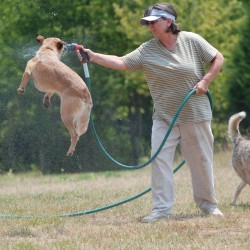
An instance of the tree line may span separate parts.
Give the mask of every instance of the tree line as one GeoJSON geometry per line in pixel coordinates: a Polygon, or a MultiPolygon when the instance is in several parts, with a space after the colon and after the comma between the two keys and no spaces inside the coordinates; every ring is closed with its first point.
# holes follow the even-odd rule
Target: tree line
{"type": "MultiPolygon", "coordinates": [[[[23,96],[18,96],[16,90],[19,85],[26,63],[35,53],[39,46],[35,39],[36,34],[40,34],[46,37],[58,37],[69,43],[74,42],[81,44],[98,52],[122,56],[136,48],[142,43],[150,39],[151,35],[147,28],[138,24],[146,6],[152,5],[152,1],[142,0],[117,0],[113,1],[89,0],[78,1],[26,0],[2,0],[0,11],[0,42],[1,48],[0,59],[1,85],[0,100],[0,172],[12,171],[26,171],[34,169],[38,169],[45,173],[89,171],[97,171],[118,169],[101,151],[90,129],[80,139],[73,157],[67,159],[66,154],[70,138],[60,119],[60,101],[57,96],[53,96],[51,109],[45,110],[42,103],[43,94],[36,90],[31,80],[23,96]]],[[[216,142],[223,145],[227,143],[227,123],[229,116],[235,112],[243,110],[247,112],[250,108],[249,103],[249,69],[250,65],[249,38],[250,10],[248,1],[232,0],[205,1],[199,0],[178,0],[172,2],[178,13],[177,22],[182,30],[193,31],[201,35],[222,52],[225,58],[225,64],[223,70],[211,86],[210,90],[212,94],[215,106],[213,124],[213,130],[216,142]]],[[[142,72],[121,72],[108,69],[89,63],[89,68],[91,76],[91,91],[94,104],[92,114],[97,133],[103,145],[112,156],[125,164],[137,164],[150,155],[150,138],[152,119],[152,102],[149,91],[142,72]]],[[[61,60],[77,72],[84,79],[83,69],[75,53],[65,53],[61,60]]],[[[250,121],[249,116],[243,124],[246,130],[250,121]]]]}

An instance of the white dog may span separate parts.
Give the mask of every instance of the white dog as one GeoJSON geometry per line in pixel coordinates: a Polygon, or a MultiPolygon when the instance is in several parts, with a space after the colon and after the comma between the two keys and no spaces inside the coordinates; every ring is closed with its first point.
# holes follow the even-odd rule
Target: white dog
{"type": "Polygon", "coordinates": [[[234,149],[233,147],[232,164],[236,172],[241,179],[241,182],[236,191],[232,203],[234,206],[237,202],[238,197],[243,189],[247,184],[250,184],[250,140],[247,140],[242,137],[239,130],[239,123],[246,117],[246,113],[244,112],[240,112],[230,117],[228,127],[228,133],[233,143],[234,149]]]}

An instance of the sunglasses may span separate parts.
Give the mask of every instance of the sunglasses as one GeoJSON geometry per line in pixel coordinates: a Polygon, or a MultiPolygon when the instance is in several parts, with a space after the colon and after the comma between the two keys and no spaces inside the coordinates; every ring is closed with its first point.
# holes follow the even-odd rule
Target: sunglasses
{"type": "Polygon", "coordinates": [[[152,25],[158,22],[159,21],[167,19],[162,17],[158,19],[153,21],[149,21],[148,20],[147,25],[151,24],[152,25]]]}

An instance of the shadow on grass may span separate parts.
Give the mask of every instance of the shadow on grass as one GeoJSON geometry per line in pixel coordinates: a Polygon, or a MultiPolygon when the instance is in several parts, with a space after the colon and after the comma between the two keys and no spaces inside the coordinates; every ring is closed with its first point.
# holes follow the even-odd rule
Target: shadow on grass
{"type": "Polygon", "coordinates": [[[174,218],[173,219],[177,221],[183,221],[196,219],[200,219],[215,218],[224,218],[224,216],[214,215],[207,214],[200,212],[196,212],[198,213],[188,214],[182,214],[174,216],[174,218]]]}
{"type": "Polygon", "coordinates": [[[231,205],[236,208],[239,207],[237,208],[242,208],[244,210],[250,210],[250,203],[248,202],[246,203],[240,203],[236,205],[231,205]]]}
{"type": "Polygon", "coordinates": [[[207,217],[207,215],[200,213],[193,213],[191,214],[180,214],[173,217],[173,220],[179,221],[190,220],[198,218],[202,218],[207,217]]]}

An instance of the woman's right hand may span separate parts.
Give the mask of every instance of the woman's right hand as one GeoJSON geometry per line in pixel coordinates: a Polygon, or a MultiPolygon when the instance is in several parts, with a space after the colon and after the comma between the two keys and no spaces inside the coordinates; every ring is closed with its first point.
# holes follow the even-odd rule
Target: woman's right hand
{"type": "Polygon", "coordinates": [[[77,45],[79,46],[78,49],[79,50],[76,50],[79,60],[83,63],[85,63],[89,61],[91,61],[91,57],[93,57],[94,53],[94,52],[89,49],[85,49],[83,45],[77,45]],[[82,53],[83,51],[85,54],[85,55],[82,53]]]}

